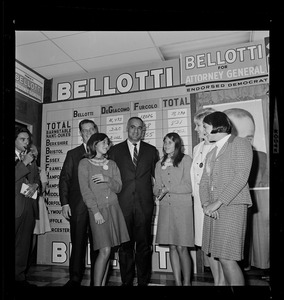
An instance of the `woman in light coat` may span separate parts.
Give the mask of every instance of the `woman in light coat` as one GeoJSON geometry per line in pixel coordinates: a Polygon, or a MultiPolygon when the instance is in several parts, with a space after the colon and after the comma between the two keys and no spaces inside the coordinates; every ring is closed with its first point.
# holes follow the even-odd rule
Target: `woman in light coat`
{"type": "MultiPolygon", "coordinates": [[[[200,199],[199,188],[200,182],[204,168],[206,156],[214,146],[215,143],[210,143],[206,135],[205,134],[205,130],[203,126],[203,121],[204,117],[216,111],[209,107],[207,108],[203,108],[197,111],[194,116],[195,131],[197,132],[201,142],[194,147],[193,152],[193,160],[192,165],[190,170],[192,185],[192,193],[194,200],[194,229],[195,243],[196,247],[201,248],[202,244],[202,236],[203,230],[204,214],[200,199]]],[[[214,285],[225,285],[225,281],[224,276],[220,262],[216,259],[208,256],[208,261],[213,277],[214,281],[214,285]]],[[[204,259],[207,258],[204,254],[204,259]]]]}

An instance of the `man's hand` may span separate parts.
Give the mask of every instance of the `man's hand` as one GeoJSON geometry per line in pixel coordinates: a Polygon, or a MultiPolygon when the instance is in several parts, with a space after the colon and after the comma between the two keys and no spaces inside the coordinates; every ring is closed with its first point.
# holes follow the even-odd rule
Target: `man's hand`
{"type": "Polygon", "coordinates": [[[28,188],[26,190],[25,197],[32,198],[32,197],[36,191],[38,187],[38,184],[34,183],[32,184],[28,184],[28,188]]]}
{"type": "Polygon", "coordinates": [[[22,161],[25,165],[26,166],[31,163],[34,159],[34,157],[32,153],[30,152],[26,154],[25,154],[22,160],[22,161]]]}
{"type": "Polygon", "coordinates": [[[71,216],[71,209],[69,205],[67,204],[68,205],[63,205],[62,208],[62,215],[63,215],[65,219],[69,220],[71,216]]]}

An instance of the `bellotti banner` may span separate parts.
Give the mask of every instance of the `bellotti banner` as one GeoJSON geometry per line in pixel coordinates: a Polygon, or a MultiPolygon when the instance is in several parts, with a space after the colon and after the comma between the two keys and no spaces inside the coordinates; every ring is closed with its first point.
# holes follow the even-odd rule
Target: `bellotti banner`
{"type": "Polygon", "coordinates": [[[175,59],[163,62],[155,62],[145,65],[131,66],[109,70],[103,70],[94,73],[55,78],[53,80],[52,97],[52,101],[74,100],[76,99],[89,98],[126,93],[164,88],[166,88],[180,85],[180,72],[179,59],[175,59]]]}
{"type": "Polygon", "coordinates": [[[242,87],[250,85],[255,85],[269,82],[268,74],[269,72],[269,37],[262,40],[243,44],[231,45],[217,48],[192,51],[189,53],[184,53],[180,55],[181,65],[181,83],[186,85],[189,93],[203,92],[204,91],[242,87]]]}
{"type": "Polygon", "coordinates": [[[45,79],[26,67],[21,63],[16,60],[15,65],[15,90],[20,93],[40,103],[43,103],[44,89],[44,85],[45,79]]]}

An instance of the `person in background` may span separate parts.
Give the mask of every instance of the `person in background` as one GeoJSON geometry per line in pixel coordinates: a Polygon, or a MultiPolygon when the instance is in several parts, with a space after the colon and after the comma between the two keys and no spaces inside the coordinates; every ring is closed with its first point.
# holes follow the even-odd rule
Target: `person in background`
{"type": "Polygon", "coordinates": [[[202,249],[207,255],[217,259],[220,261],[226,282],[229,286],[238,285],[244,285],[245,283],[243,274],[238,262],[242,260],[244,255],[244,244],[246,228],[248,207],[252,205],[248,184],[248,180],[252,163],[252,149],[248,139],[237,137],[231,134],[232,125],[230,120],[225,113],[217,111],[206,116],[203,120],[204,126],[209,142],[215,142],[215,146],[207,155],[204,169],[200,183],[199,193],[205,216],[204,221],[202,245],[202,249]]]}
{"type": "MultiPolygon", "coordinates": [[[[62,214],[70,223],[70,232],[72,247],[71,255],[69,263],[69,281],[64,285],[67,287],[76,287],[80,286],[85,270],[85,261],[88,236],[90,240],[90,244],[93,244],[91,230],[90,230],[88,209],[82,198],[78,178],[78,166],[81,159],[86,152],[86,144],[91,135],[98,132],[98,126],[91,120],[85,119],[79,122],[79,130],[83,142],[80,146],[68,151],[60,174],[59,183],[59,196],[62,207],[62,214]]],[[[92,279],[93,277],[93,270],[96,254],[92,249],[90,254],[91,262],[91,280],[90,285],[93,285],[92,279]]]]}
{"type": "Polygon", "coordinates": [[[228,116],[233,124],[233,128],[232,131],[235,135],[246,138],[250,141],[253,151],[253,159],[252,166],[248,182],[250,189],[253,205],[249,210],[248,217],[247,239],[245,245],[245,258],[243,264],[245,270],[249,270],[251,266],[263,269],[270,269],[270,249],[269,204],[269,174],[267,154],[262,151],[256,150],[254,146],[255,126],[255,122],[253,116],[249,111],[239,108],[232,108],[224,111],[228,116]]]}
{"type": "Polygon", "coordinates": [[[93,238],[93,251],[100,250],[94,266],[94,286],[105,286],[109,264],[109,259],[111,252],[111,248],[120,245],[121,243],[129,241],[129,237],[125,221],[116,194],[120,192],[122,187],[120,172],[115,162],[107,159],[107,152],[111,144],[109,138],[103,133],[96,133],[91,136],[87,143],[87,153],[84,158],[80,161],[78,170],[79,174],[79,182],[83,200],[86,204],[88,208],[91,227],[93,238]]]}
{"type": "Polygon", "coordinates": [[[112,147],[109,152],[109,157],[116,162],[121,174],[122,182],[122,189],[118,196],[119,203],[125,219],[130,239],[130,241],[123,243],[119,249],[119,260],[122,283],[122,285],[129,286],[133,285],[133,281],[135,276],[135,264],[137,268],[137,273],[138,285],[145,286],[149,283],[151,274],[152,246],[152,237],[151,232],[153,211],[154,207],[152,182],[156,163],[159,159],[159,154],[157,149],[153,146],[145,142],[141,141],[145,127],[143,121],[138,117],[131,117],[127,123],[128,139],[112,147]]]}
{"type": "Polygon", "coordinates": [[[32,140],[32,136],[30,132],[27,128],[16,126],[15,131],[15,275],[16,287],[32,286],[26,279],[26,270],[28,263],[29,253],[32,236],[35,224],[35,219],[38,218],[38,208],[37,204],[38,198],[32,198],[39,189],[40,184],[40,180],[37,167],[32,153],[29,149],[32,140]],[[26,184],[27,188],[25,192],[21,191],[24,185],[22,184],[26,184]]]}
{"type": "MultiPolygon", "coordinates": [[[[199,192],[199,188],[200,182],[204,168],[206,156],[214,146],[214,143],[210,143],[205,132],[203,125],[203,118],[216,110],[215,109],[207,107],[209,108],[203,108],[196,112],[194,116],[195,131],[197,132],[201,142],[194,147],[193,152],[193,160],[190,171],[191,175],[192,189],[192,193],[194,200],[194,214],[195,244],[198,248],[202,246],[202,238],[204,217],[204,213],[201,204],[199,192]]],[[[225,281],[224,276],[220,262],[216,259],[212,257],[208,257],[208,261],[214,280],[214,285],[225,285],[225,281]]],[[[207,256],[204,256],[205,259],[207,256]]]]}
{"type": "Polygon", "coordinates": [[[154,194],[160,199],[156,239],[156,244],[169,245],[170,251],[170,260],[174,276],[176,286],[186,286],[191,285],[191,281],[192,263],[188,247],[194,247],[193,211],[192,206],[192,199],[191,195],[192,191],[190,176],[190,169],[192,162],[192,158],[182,152],[182,141],[179,135],[175,132],[171,132],[166,135],[163,140],[163,149],[164,157],[156,164],[155,175],[154,194]]]}

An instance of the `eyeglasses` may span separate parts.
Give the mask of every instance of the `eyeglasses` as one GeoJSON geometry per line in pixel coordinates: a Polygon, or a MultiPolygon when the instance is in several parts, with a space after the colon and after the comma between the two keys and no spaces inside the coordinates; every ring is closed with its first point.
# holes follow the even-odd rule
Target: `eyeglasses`
{"type": "Polygon", "coordinates": [[[83,129],[80,131],[84,134],[88,134],[88,133],[92,134],[95,133],[95,129],[93,128],[89,129],[83,129]]]}

